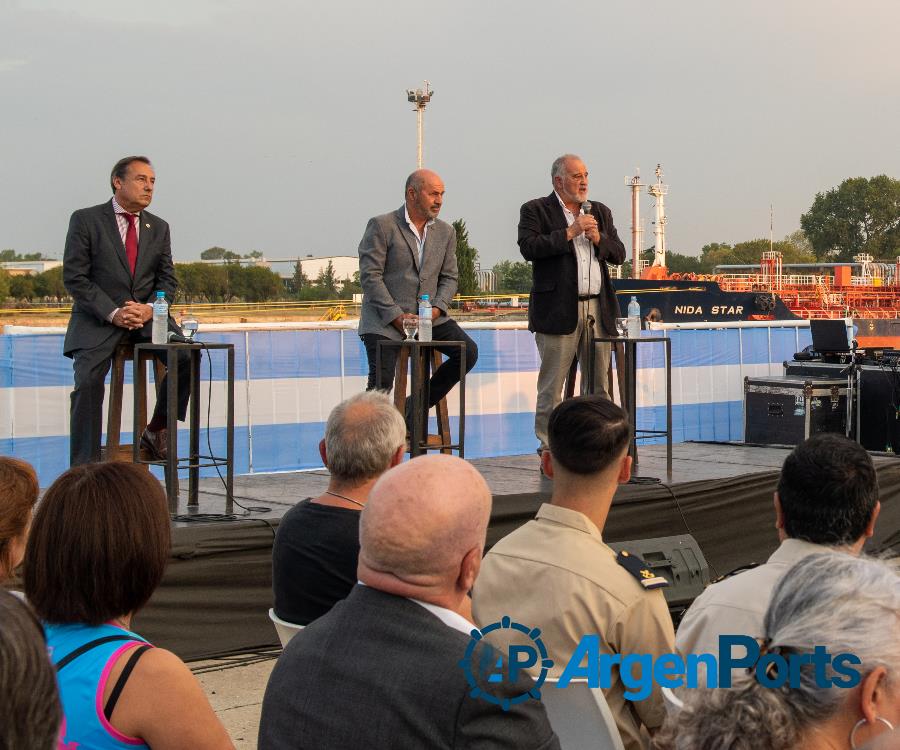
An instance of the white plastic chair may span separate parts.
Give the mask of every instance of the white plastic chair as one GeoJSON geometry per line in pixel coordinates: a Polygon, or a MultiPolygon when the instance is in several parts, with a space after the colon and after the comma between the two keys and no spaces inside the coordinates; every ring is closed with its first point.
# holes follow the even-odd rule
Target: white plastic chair
{"type": "Polygon", "coordinates": [[[283,649],[294,635],[306,626],[300,625],[288,622],[283,620],[276,615],[273,608],[269,608],[268,613],[269,617],[274,625],[283,649]]]}
{"type": "Polygon", "coordinates": [[[560,741],[561,750],[624,750],[623,743],[614,719],[601,689],[589,687],[585,679],[573,680],[564,688],[557,688],[558,679],[548,678],[541,687],[541,699],[547,712],[550,722],[560,741]]]}

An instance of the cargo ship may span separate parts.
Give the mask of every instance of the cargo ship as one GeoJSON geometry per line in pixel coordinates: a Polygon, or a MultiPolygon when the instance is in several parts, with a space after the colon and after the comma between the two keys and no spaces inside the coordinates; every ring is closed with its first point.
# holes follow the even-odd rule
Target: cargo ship
{"type": "Polygon", "coordinates": [[[632,191],[632,262],[641,277],[613,279],[622,315],[627,315],[627,306],[632,296],[637,297],[645,322],[680,323],[784,320],[823,318],[851,318],[857,328],[856,339],[860,347],[889,347],[900,349],[900,257],[890,261],[879,261],[865,254],[855,256],[852,263],[783,264],[781,253],[771,250],[763,253],[759,266],[720,266],[710,275],[668,273],[665,263],[665,217],[664,199],[669,189],[662,181],[661,167],[657,165],[655,183],[647,190],[656,200],[654,259],[652,263],[638,259],[641,240],[639,209],[640,176],[636,175],[628,182],[632,191]]]}

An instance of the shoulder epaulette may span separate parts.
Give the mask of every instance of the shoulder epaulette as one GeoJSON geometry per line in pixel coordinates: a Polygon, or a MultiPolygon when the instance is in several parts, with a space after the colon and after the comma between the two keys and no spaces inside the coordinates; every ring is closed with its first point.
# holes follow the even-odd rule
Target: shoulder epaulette
{"type": "Polygon", "coordinates": [[[618,553],[616,558],[616,562],[637,579],[640,584],[647,590],[670,586],[669,581],[663,577],[658,575],[651,570],[645,561],[639,557],[623,550],[618,553]]]}
{"type": "Polygon", "coordinates": [[[727,573],[719,576],[712,580],[711,584],[718,583],[728,578],[732,577],[741,573],[759,566],[759,563],[751,562],[751,563],[740,566],[727,573]]]}

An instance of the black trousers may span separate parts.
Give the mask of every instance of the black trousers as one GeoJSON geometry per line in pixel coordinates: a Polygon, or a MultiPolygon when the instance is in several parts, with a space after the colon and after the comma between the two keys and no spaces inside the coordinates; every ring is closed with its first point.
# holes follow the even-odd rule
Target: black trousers
{"type": "MultiPolygon", "coordinates": [[[[105,378],[110,369],[116,347],[123,342],[150,343],[151,324],[127,333],[123,337],[113,336],[100,347],[76,350],[73,354],[74,386],[70,401],[70,466],[100,461],[101,436],[103,429],[103,403],[105,395],[105,378]]],[[[184,422],[190,395],[190,354],[186,351],[178,351],[178,419],[184,422]]],[[[153,415],[162,417],[168,412],[166,381],[165,377],[159,388],[159,393],[153,415]]],[[[167,365],[167,352],[154,352],[154,356],[167,365]]],[[[169,330],[179,332],[170,318],[169,330]]]]}
{"type": "MultiPolygon", "coordinates": [[[[459,377],[461,353],[459,347],[435,347],[448,357],[432,375],[429,387],[429,407],[435,406],[458,382],[459,377]]],[[[432,336],[433,341],[465,341],[465,369],[467,373],[473,369],[478,357],[478,347],[453,318],[433,327],[432,336]]],[[[379,381],[376,370],[376,349],[378,340],[389,340],[388,337],[377,334],[362,334],[361,338],[365,346],[369,368],[367,390],[375,389],[379,381]]],[[[397,348],[386,348],[382,350],[380,388],[387,390],[392,389],[398,352],[397,348]]]]}

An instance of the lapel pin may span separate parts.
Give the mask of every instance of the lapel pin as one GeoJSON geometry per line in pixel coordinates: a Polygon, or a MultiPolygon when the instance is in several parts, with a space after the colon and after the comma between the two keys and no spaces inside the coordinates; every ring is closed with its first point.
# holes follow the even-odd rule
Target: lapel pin
{"type": "Polygon", "coordinates": [[[149,223],[145,223],[145,228],[149,229],[150,228],[150,224],[149,223]]]}

